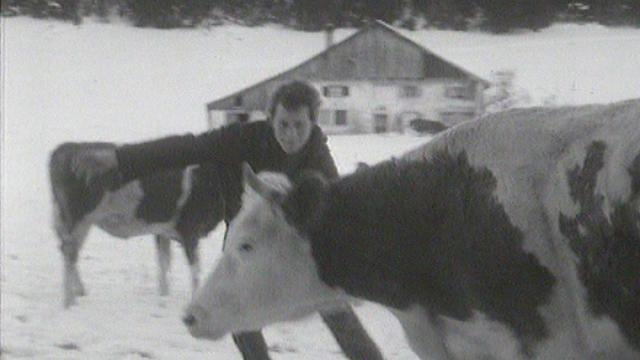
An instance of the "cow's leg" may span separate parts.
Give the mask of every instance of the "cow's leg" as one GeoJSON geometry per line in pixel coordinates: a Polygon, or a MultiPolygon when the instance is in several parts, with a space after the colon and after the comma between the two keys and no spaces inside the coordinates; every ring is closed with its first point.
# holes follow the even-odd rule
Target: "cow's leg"
{"type": "Polygon", "coordinates": [[[171,266],[171,242],[170,238],[159,235],[155,236],[159,272],[158,274],[159,292],[161,296],[167,296],[169,293],[168,272],[171,266]]]}
{"type": "Polygon", "coordinates": [[[321,311],[320,313],[324,322],[329,328],[347,358],[354,360],[383,359],[383,357],[375,343],[369,336],[349,304],[345,304],[345,306],[337,309],[325,310],[321,311]]]}
{"type": "MultiPolygon", "coordinates": [[[[81,279],[77,265],[77,260],[72,272],[73,282],[73,290],[77,296],[85,296],[87,292],[85,287],[81,279]]],[[[77,246],[77,257],[81,249],[84,244],[88,234],[90,225],[83,225],[78,227],[74,233],[74,237],[77,239],[78,248],[77,246]]]]}
{"type": "Polygon", "coordinates": [[[64,295],[63,302],[65,309],[76,304],[76,296],[82,296],[86,294],[85,288],[82,282],[77,268],[77,264],[79,253],[88,232],[89,226],[85,225],[78,225],[73,230],[69,230],[59,219],[56,219],[56,229],[60,242],[60,249],[62,253],[64,262],[63,279],[63,289],[64,295]]]}
{"type": "Polygon", "coordinates": [[[74,273],[78,255],[77,246],[72,238],[63,238],[60,245],[60,249],[63,255],[64,262],[63,279],[63,288],[64,294],[63,303],[65,308],[69,308],[71,306],[76,304],[76,296],[73,285],[74,281],[74,273]]]}
{"type": "Polygon", "coordinates": [[[200,262],[198,248],[199,239],[195,238],[186,238],[183,242],[183,247],[190,267],[192,286],[192,296],[199,287],[200,267],[200,262]]]}

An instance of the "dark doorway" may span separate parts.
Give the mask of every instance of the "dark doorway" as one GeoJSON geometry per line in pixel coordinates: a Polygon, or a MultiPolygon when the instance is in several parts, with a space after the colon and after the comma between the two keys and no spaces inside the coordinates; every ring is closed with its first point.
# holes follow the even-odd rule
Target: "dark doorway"
{"type": "Polygon", "coordinates": [[[383,133],[388,131],[388,115],[386,114],[374,114],[374,132],[377,133],[383,133]]]}
{"type": "Polygon", "coordinates": [[[347,111],[345,110],[336,110],[335,113],[335,125],[342,126],[348,125],[347,124],[347,111]]]}

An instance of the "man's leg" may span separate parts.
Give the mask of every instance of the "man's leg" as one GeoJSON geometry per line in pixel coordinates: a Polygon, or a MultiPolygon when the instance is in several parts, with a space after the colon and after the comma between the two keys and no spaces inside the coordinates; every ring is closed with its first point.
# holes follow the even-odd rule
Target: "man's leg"
{"type": "Polygon", "coordinates": [[[260,331],[256,331],[254,332],[249,332],[237,333],[232,335],[234,341],[237,347],[242,354],[244,360],[269,360],[267,345],[260,331]]]}
{"type": "Polygon", "coordinates": [[[340,308],[322,311],[320,313],[325,323],[329,328],[338,343],[346,357],[352,360],[382,360],[383,356],[377,346],[369,336],[349,304],[344,305],[346,306],[340,308]]]}

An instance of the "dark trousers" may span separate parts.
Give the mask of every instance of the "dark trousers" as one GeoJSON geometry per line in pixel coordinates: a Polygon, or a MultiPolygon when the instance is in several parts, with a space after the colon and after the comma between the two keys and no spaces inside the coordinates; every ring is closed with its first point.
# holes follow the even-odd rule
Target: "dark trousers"
{"type": "Polygon", "coordinates": [[[346,304],[343,308],[326,311],[321,311],[320,314],[324,322],[328,327],[343,352],[348,359],[355,360],[382,360],[383,356],[377,346],[369,336],[350,305],[346,304]]]}
{"type": "MultiPolygon", "coordinates": [[[[324,322],[327,326],[347,358],[353,360],[382,360],[383,357],[376,345],[366,332],[350,305],[346,304],[343,307],[336,309],[321,311],[320,314],[324,322]]],[[[268,349],[264,337],[260,331],[252,331],[250,332],[234,333],[232,337],[244,360],[270,360],[268,353],[268,349]]],[[[226,230],[223,242],[223,249],[226,242],[226,230]]]]}
{"type": "Polygon", "coordinates": [[[250,332],[236,333],[232,335],[234,341],[239,351],[240,351],[244,360],[269,360],[268,349],[264,337],[260,331],[254,331],[250,332]]]}
{"type": "MultiPolygon", "coordinates": [[[[324,322],[329,328],[338,344],[347,358],[353,360],[383,360],[382,355],[376,345],[368,335],[353,310],[347,305],[340,309],[328,311],[323,311],[320,313],[324,322]]],[[[233,339],[245,360],[269,360],[267,345],[262,334],[258,331],[233,334],[233,339]]]]}

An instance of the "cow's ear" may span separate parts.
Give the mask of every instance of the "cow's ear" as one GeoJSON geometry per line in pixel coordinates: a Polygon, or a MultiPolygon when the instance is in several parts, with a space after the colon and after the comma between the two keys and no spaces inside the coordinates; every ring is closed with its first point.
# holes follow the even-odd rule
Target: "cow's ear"
{"type": "Polygon", "coordinates": [[[285,195],[273,188],[268,185],[257,176],[251,167],[248,163],[244,162],[242,166],[243,177],[245,185],[254,190],[258,194],[264,198],[270,201],[276,202],[281,204],[284,200],[285,195]]]}
{"type": "Polygon", "coordinates": [[[293,188],[284,200],[282,206],[287,220],[303,231],[308,231],[316,224],[323,214],[328,200],[329,185],[326,179],[318,172],[305,172],[296,180],[293,188]]]}

